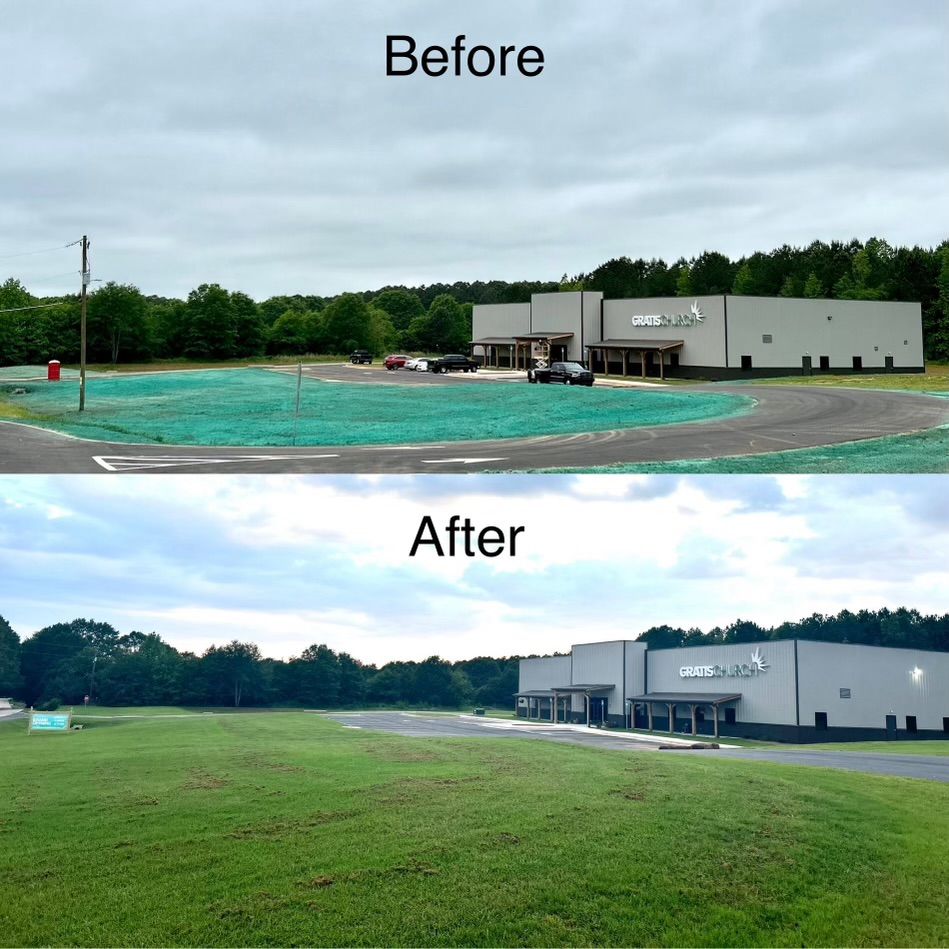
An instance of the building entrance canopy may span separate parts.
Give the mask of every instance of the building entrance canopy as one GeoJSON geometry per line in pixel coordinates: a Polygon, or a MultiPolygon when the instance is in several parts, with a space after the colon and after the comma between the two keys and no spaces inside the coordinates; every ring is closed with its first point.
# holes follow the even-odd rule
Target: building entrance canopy
{"type": "Polygon", "coordinates": [[[667,706],[669,719],[668,732],[672,734],[675,728],[675,706],[680,705],[689,705],[691,712],[691,726],[693,735],[697,734],[697,708],[701,706],[711,706],[713,711],[714,734],[717,739],[719,732],[719,706],[741,699],[741,693],[679,692],[657,692],[628,697],[627,701],[647,705],[649,730],[653,731],[653,705],[658,704],[667,706]]]}

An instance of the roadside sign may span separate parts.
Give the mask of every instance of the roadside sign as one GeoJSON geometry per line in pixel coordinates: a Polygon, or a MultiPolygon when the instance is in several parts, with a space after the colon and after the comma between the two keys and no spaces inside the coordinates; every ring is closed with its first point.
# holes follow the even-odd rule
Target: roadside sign
{"type": "Polygon", "coordinates": [[[36,712],[30,711],[28,733],[41,732],[70,731],[72,712],[63,713],[36,712]]]}

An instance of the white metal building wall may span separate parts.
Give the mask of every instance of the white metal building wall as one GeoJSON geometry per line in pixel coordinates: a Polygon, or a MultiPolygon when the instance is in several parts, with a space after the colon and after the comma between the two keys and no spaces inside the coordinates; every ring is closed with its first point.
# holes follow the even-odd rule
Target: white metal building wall
{"type": "Polygon", "coordinates": [[[797,725],[794,642],[788,640],[759,643],[689,647],[646,651],[648,692],[688,692],[739,693],[743,696],[736,706],[738,721],[791,725],[797,725]],[[752,676],[721,676],[697,677],[681,675],[682,667],[747,664],[756,648],[768,663],[768,670],[752,676]]]}
{"type": "Polygon", "coordinates": [[[887,713],[897,715],[897,728],[905,731],[907,715],[916,717],[918,729],[943,731],[943,717],[949,717],[949,653],[808,641],[798,643],[801,725],[814,727],[816,712],[826,712],[828,728],[845,727],[884,728],[887,713]],[[841,689],[849,690],[850,698],[841,697],[841,689]]]}

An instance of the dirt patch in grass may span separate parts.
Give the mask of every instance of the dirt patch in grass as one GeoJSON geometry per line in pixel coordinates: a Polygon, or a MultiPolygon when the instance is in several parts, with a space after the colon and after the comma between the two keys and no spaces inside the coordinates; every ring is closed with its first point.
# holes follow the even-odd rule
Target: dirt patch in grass
{"type": "Polygon", "coordinates": [[[221,789],[229,785],[230,781],[224,778],[214,775],[202,770],[196,770],[191,772],[190,778],[181,786],[185,789],[190,790],[214,790],[221,789]]]}
{"type": "Polygon", "coordinates": [[[249,839],[273,840],[304,833],[316,827],[348,820],[356,814],[352,811],[320,811],[303,818],[260,822],[237,829],[226,834],[227,837],[243,840],[249,839]]]}

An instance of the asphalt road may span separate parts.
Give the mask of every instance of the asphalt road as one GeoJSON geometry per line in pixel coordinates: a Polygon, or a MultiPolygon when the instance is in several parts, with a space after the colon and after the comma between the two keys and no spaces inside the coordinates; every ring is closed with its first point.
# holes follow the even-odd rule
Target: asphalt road
{"type": "MultiPolygon", "coordinates": [[[[534,468],[603,466],[613,464],[732,456],[825,445],[918,431],[949,423],[949,400],[921,394],[796,386],[714,385],[695,389],[753,397],[757,404],[751,412],[739,417],[716,421],[588,433],[499,440],[406,445],[285,448],[200,447],[140,445],[81,440],[15,423],[0,422],[0,473],[400,473],[525,470],[534,468]]],[[[483,374],[438,376],[380,369],[355,370],[342,366],[322,366],[309,369],[308,374],[351,384],[391,383],[405,385],[526,384],[522,379],[490,380],[483,374]]],[[[583,399],[587,389],[574,390],[575,397],[583,399]]]]}
{"type": "MultiPolygon", "coordinates": [[[[511,738],[517,740],[546,740],[595,748],[631,752],[653,752],[663,740],[660,734],[653,740],[635,741],[595,730],[579,731],[536,725],[499,724],[498,720],[480,720],[470,717],[438,716],[421,713],[363,712],[328,715],[331,719],[351,728],[388,732],[419,738],[511,738]]],[[[789,765],[828,768],[949,783],[949,756],[938,756],[865,753],[858,750],[842,752],[773,749],[759,750],[742,747],[730,749],[688,750],[664,751],[663,754],[713,756],[726,759],[769,761],[789,765]]]]}

